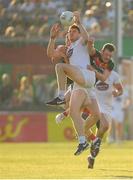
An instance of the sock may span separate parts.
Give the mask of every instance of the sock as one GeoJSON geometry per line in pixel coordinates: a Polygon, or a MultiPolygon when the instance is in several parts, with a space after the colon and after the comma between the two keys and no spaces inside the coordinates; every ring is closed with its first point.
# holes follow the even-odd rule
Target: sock
{"type": "Polygon", "coordinates": [[[90,153],[89,157],[90,155],[90,158],[95,159],[95,157],[93,157],[90,153]]]}
{"type": "Polygon", "coordinates": [[[92,133],[89,137],[88,135],[88,140],[90,140],[94,141],[96,138],[96,136],[92,133]]]}
{"type": "Polygon", "coordinates": [[[94,143],[99,139],[101,138],[97,137],[93,140],[93,144],[94,143]]]}
{"type": "Polygon", "coordinates": [[[89,115],[90,115],[90,111],[86,108],[84,108],[83,111],[85,113],[89,115]]]}
{"type": "Polygon", "coordinates": [[[65,91],[64,90],[60,90],[59,93],[59,98],[63,100],[64,98],[65,91]]]}
{"type": "Polygon", "coordinates": [[[68,112],[66,111],[63,112],[64,116],[68,117],[66,116],[68,116],[68,112]]]}
{"type": "Polygon", "coordinates": [[[78,139],[80,144],[82,144],[86,142],[86,140],[85,136],[79,136],[78,139]]]}

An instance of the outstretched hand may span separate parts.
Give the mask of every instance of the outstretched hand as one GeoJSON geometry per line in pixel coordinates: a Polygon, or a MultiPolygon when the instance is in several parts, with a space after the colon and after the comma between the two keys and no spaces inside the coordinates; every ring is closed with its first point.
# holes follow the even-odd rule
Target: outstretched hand
{"type": "Polygon", "coordinates": [[[81,23],[80,14],[80,12],[79,11],[75,11],[73,12],[74,16],[74,21],[77,25],[81,23]]]}
{"type": "Polygon", "coordinates": [[[57,38],[57,37],[59,33],[61,28],[59,24],[57,23],[53,25],[50,31],[50,38],[54,39],[57,38]]]}

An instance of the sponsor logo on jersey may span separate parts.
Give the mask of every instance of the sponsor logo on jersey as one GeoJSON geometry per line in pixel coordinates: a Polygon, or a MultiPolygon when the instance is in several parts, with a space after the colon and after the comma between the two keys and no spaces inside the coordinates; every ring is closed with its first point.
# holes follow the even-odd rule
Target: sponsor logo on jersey
{"type": "Polygon", "coordinates": [[[72,55],[73,53],[73,48],[71,49],[69,49],[66,54],[69,59],[72,55]]]}
{"type": "Polygon", "coordinates": [[[100,82],[96,84],[96,88],[100,91],[104,91],[108,89],[109,88],[109,84],[108,84],[104,82],[100,82]]]}

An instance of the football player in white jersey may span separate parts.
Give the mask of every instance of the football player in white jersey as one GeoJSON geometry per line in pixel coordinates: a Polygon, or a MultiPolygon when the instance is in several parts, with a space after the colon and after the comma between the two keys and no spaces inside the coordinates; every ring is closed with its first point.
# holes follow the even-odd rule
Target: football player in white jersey
{"type": "MultiPolygon", "coordinates": [[[[107,80],[103,82],[99,80],[96,83],[95,88],[96,96],[97,96],[100,107],[100,108],[102,119],[100,122],[100,125],[96,135],[97,137],[92,143],[91,150],[90,154],[88,158],[88,168],[93,168],[95,159],[96,156],[98,155],[101,142],[101,140],[106,131],[108,130],[111,124],[112,120],[111,114],[112,112],[112,103],[113,97],[117,97],[123,94],[123,87],[120,79],[118,73],[114,72],[116,71],[111,71],[111,73],[107,80]]],[[[90,133],[90,132],[87,131],[90,129],[92,125],[91,123],[91,119],[87,119],[85,122],[85,132],[87,137],[90,133]],[[87,136],[87,133],[87,132],[89,133],[87,136]]]]}
{"type": "MultiPolygon", "coordinates": [[[[90,104],[88,96],[90,90],[94,83],[95,75],[95,74],[91,73],[91,71],[96,73],[97,74],[99,74],[99,73],[92,70],[87,72],[87,66],[90,65],[90,58],[89,60],[88,58],[88,53],[87,49],[85,45],[86,43],[86,39],[88,43],[88,35],[80,23],[78,14],[75,14],[76,19],[77,17],[78,26],[73,25],[70,29],[69,37],[71,42],[72,42],[67,52],[68,53],[69,61],[71,65],[63,64],[59,64],[56,66],[57,74],[59,89],[59,97],[55,98],[54,101],[47,103],[48,104],[56,104],[60,104],[62,97],[64,97],[65,84],[65,79],[66,75],[76,82],[74,86],[74,90],[71,97],[70,104],[70,114],[73,120],[74,120],[74,124],[79,136],[79,142],[80,142],[77,150],[75,154],[79,154],[80,150],[82,151],[86,144],[85,143],[85,138],[83,130],[83,124],[80,115],[80,111],[83,105],[88,104],[97,118],[99,117],[101,119],[99,112],[98,106],[95,98],[91,98],[91,101],[93,101],[93,108],[90,104]],[[80,38],[82,33],[84,38],[80,38]],[[87,62],[87,58],[89,61],[89,63],[87,62]],[[83,59],[81,58],[84,57],[83,59]],[[85,90],[83,91],[80,90],[85,90]]],[[[109,76],[110,72],[110,71],[105,70],[106,73],[100,74],[100,76],[104,80],[109,76]]],[[[102,63],[100,58],[100,65],[108,65],[106,61],[105,64],[102,60],[102,63]]],[[[112,45],[111,47],[111,51],[108,53],[112,55],[112,45]]],[[[93,51],[94,55],[95,51],[93,51]]]]}
{"type": "MultiPolygon", "coordinates": [[[[90,129],[95,122],[97,121],[93,115],[89,116],[89,117],[85,122],[85,127],[84,125],[86,137],[89,141],[92,140],[92,144],[90,154],[88,157],[88,168],[93,168],[95,160],[95,157],[98,155],[101,142],[102,139],[106,131],[107,132],[108,131],[111,125],[112,119],[111,115],[112,113],[112,103],[113,97],[117,97],[123,94],[123,87],[121,81],[117,72],[113,71],[111,71],[111,73],[107,80],[104,82],[100,81],[100,80],[96,82],[95,88],[95,92],[100,106],[101,116],[102,117],[97,126],[98,126],[98,130],[96,136],[92,133],[91,129],[90,129]]],[[[65,113],[58,114],[58,115],[56,118],[56,122],[59,123],[68,115],[68,112],[66,110],[65,113]]],[[[89,96],[91,99],[96,97],[93,91],[91,91],[90,93],[89,91],[89,96]]],[[[88,107],[84,104],[84,108],[85,106],[88,110],[90,108],[88,107]]]]}
{"type": "MultiPolygon", "coordinates": [[[[85,101],[88,105],[93,114],[95,114],[95,118],[100,119],[100,113],[98,105],[98,104],[95,98],[90,101],[88,94],[88,89],[94,86],[95,80],[95,72],[87,70],[87,65],[91,64],[90,63],[90,60],[88,52],[88,49],[86,45],[86,38],[88,42],[88,34],[84,29],[80,23],[80,29],[79,27],[74,25],[70,28],[69,32],[70,40],[74,43],[70,44],[73,46],[68,50],[68,54],[72,53],[70,58],[69,56],[69,61],[70,65],[62,63],[56,65],[56,69],[57,71],[57,68],[60,73],[58,75],[58,81],[60,81],[59,79],[61,78],[65,79],[66,76],[65,73],[67,70],[67,76],[69,77],[75,82],[70,102],[70,116],[72,117],[74,124],[75,128],[77,131],[79,139],[79,145],[77,150],[74,155],[79,155],[82,151],[88,147],[84,133],[83,122],[81,117],[80,116],[80,111],[85,101]],[[83,49],[82,50],[79,55],[79,53],[78,53],[79,49],[83,49]],[[77,58],[77,62],[76,63],[75,58],[77,58]],[[73,50],[70,49],[72,48],[73,50]],[[81,58],[84,57],[83,59],[81,58]]],[[[54,48],[55,39],[56,35],[54,36],[53,37],[53,32],[50,39],[50,42],[48,48],[48,55],[52,57],[51,49],[54,48]]],[[[64,96],[65,89],[64,87],[67,83],[63,80],[63,98],[64,96]]],[[[79,21],[79,14],[75,14],[75,18],[76,16],[79,21]]],[[[58,33],[58,27],[54,29],[56,29],[55,34],[58,33]]],[[[60,95],[62,94],[62,90],[60,84],[59,86],[61,91],[60,95]]],[[[55,100],[57,103],[57,100],[61,98],[57,97],[55,100]]]]}
{"type": "MultiPolygon", "coordinates": [[[[91,87],[94,85],[95,81],[95,72],[87,70],[87,66],[90,65],[90,57],[88,53],[89,48],[88,48],[87,44],[89,37],[87,32],[84,28],[80,22],[80,20],[79,13],[75,12],[75,21],[78,26],[76,25],[72,25],[69,29],[69,31],[67,37],[68,37],[70,42],[71,42],[67,48],[67,50],[66,57],[69,58],[69,64],[59,63],[56,66],[56,70],[57,80],[58,84],[59,96],[53,100],[47,103],[49,105],[57,105],[62,104],[62,100],[64,100],[64,96],[66,89],[66,78],[67,76],[71,78],[74,82],[86,88],[91,87]]],[[[48,56],[50,56],[52,45],[54,44],[55,38],[54,41],[51,37],[51,40],[48,46],[48,56]]]]}

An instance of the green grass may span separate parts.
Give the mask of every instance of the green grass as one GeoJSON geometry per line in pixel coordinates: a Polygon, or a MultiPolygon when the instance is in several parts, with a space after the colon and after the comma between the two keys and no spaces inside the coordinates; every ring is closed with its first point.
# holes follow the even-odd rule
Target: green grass
{"type": "Polygon", "coordinates": [[[75,157],[73,154],[77,145],[76,143],[71,143],[66,143],[24,143],[20,143],[16,144],[10,143],[0,143],[0,178],[6,178],[10,179],[17,178],[15,179],[26,178],[30,179],[37,178],[45,179],[49,178],[54,179],[52,178],[57,178],[64,179],[62,178],[70,179],[75,178],[79,179],[88,178],[88,179],[93,178],[116,178],[114,179],[123,178],[133,178],[133,142],[125,142],[119,145],[115,144],[109,145],[103,143],[101,152],[97,158],[94,169],[87,169],[87,160],[86,160],[88,153],[87,151],[82,153],[80,156],[75,157]]]}

